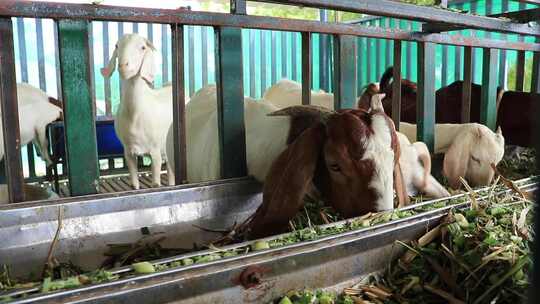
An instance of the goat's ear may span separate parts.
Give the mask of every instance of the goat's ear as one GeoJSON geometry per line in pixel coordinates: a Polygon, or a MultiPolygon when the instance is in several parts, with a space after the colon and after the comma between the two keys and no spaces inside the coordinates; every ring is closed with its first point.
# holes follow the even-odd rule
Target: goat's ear
{"type": "Polygon", "coordinates": [[[153,83],[156,70],[155,67],[154,53],[155,47],[154,49],[153,46],[151,47],[145,51],[141,65],[140,72],[140,76],[148,82],[153,83]]]}
{"type": "MultiPolygon", "coordinates": [[[[445,154],[443,164],[443,172],[448,181],[450,186],[454,189],[460,189],[460,181],[459,176],[465,178],[467,171],[470,155],[471,143],[470,139],[468,140],[454,142],[450,147],[445,154]]],[[[472,135],[466,135],[469,137],[472,135]]]]}
{"type": "Polygon", "coordinates": [[[149,48],[153,51],[157,51],[157,50],[151,41],[147,39],[145,39],[145,42],[148,48],[149,48]]]}
{"type": "Polygon", "coordinates": [[[303,205],[303,199],[311,184],[313,178],[326,136],[325,126],[321,123],[319,123],[307,129],[276,158],[272,165],[264,183],[263,194],[263,203],[257,210],[249,225],[250,232],[248,237],[253,238],[262,237],[280,232],[287,228],[289,220],[296,214],[303,205]]]}
{"type": "Polygon", "coordinates": [[[101,71],[102,76],[109,79],[115,70],[117,62],[117,50],[116,47],[106,67],[102,68],[101,71]]]}

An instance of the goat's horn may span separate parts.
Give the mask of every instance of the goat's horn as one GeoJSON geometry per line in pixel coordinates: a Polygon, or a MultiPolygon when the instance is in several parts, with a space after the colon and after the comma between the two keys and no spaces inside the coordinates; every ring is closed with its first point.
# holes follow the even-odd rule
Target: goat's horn
{"type": "Polygon", "coordinates": [[[281,109],[267,114],[267,116],[291,116],[295,117],[300,116],[320,116],[325,117],[335,112],[325,107],[310,105],[295,105],[297,106],[292,106],[281,109]]]}

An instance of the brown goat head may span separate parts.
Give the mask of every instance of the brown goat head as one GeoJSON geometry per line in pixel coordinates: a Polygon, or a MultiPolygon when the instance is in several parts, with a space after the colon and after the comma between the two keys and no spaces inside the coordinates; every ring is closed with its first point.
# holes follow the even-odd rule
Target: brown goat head
{"type": "Polygon", "coordinates": [[[259,237],[283,231],[288,225],[288,221],[299,211],[303,204],[303,198],[312,182],[326,200],[339,212],[346,217],[356,216],[372,211],[393,209],[393,179],[397,142],[393,125],[384,113],[359,110],[343,110],[332,112],[308,106],[294,106],[277,111],[271,115],[288,115],[292,117],[291,130],[289,136],[289,146],[274,161],[265,181],[263,192],[263,202],[250,222],[248,227],[250,238],[259,237]],[[306,119],[312,123],[305,123],[306,119]]]}

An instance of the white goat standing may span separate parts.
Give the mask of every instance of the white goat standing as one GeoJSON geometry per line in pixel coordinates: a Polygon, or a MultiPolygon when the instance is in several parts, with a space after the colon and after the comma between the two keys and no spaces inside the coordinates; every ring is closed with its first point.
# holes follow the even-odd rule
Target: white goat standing
{"type": "Polygon", "coordinates": [[[174,185],[174,177],[172,168],[165,154],[166,138],[168,129],[172,124],[172,87],[168,85],[160,89],[153,89],[150,85],[154,79],[155,69],[154,54],[155,48],[149,40],[136,34],[127,34],[120,38],[107,67],[101,70],[102,75],[108,79],[115,70],[117,60],[119,73],[122,81],[122,88],[120,104],[115,119],[115,130],[124,147],[124,153],[133,187],[139,190],[139,182],[137,172],[137,156],[150,155],[152,162],[151,166],[152,172],[152,185],[156,187],[160,186],[160,179],[161,167],[163,160],[167,163],[168,185],[174,185]]]}
{"type": "MultiPolygon", "coordinates": [[[[22,147],[33,141],[41,156],[48,166],[52,164],[48,149],[48,141],[46,135],[46,129],[47,125],[61,117],[62,109],[50,102],[50,97],[44,91],[25,83],[17,83],[17,92],[20,134],[20,143],[22,147]]],[[[3,134],[2,122],[0,119],[0,160],[4,157],[5,149],[4,151],[3,134]]]]}
{"type": "MultiPolygon", "coordinates": [[[[484,125],[476,123],[467,123],[463,124],[435,124],[435,153],[444,153],[443,172],[451,187],[455,189],[459,188],[461,184],[459,177],[461,176],[474,186],[488,185],[491,181],[494,175],[494,170],[490,167],[492,163],[496,165],[500,162],[504,154],[504,145],[505,141],[500,126],[495,133],[484,125]]],[[[408,123],[400,122],[400,132],[406,135],[409,140],[414,141],[416,137],[416,125],[408,123]]]]}
{"type": "MultiPolygon", "coordinates": [[[[302,100],[302,86],[297,82],[286,79],[282,79],[266,90],[263,96],[263,100],[271,103],[279,109],[295,105],[300,105],[302,100]]],[[[333,110],[334,108],[334,99],[333,95],[322,90],[316,91],[311,90],[311,104],[333,110]]]]}

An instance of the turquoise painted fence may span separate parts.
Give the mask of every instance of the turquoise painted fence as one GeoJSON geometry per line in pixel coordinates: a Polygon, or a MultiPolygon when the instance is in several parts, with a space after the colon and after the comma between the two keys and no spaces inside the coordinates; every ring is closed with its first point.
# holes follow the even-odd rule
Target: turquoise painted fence
{"type": "MultiPolygon", "coordinates": [[[[301,38],[299,33],[243,29],[244,95],[260,98],[267,88],[283,77],[301,82],[301,38]]],[[[171,34],[168,25],[135,23],[93,22],[92,29],[96,115],[114,115],[119,103],[120,83],[117,72],[110,81],[104,80],[99,71],[107,62],[119,37],[127,33],[138,33],[152,41],[159,53],[157,63],[160,68],[156,77],[156,87],[171,80],[171,34]]],[[[52,96],[57,97],[60,91],[57,58],[55,24],[49,19],[14,18],[17,81],[27,82],[44,90],[52,96]]],[[[190,96],[204,85],[215,82],[214,41],[213,27],[186,26],[184,30],[186,95],[190,96]]],[[[393,42],[384,39],[358,38],[358,91],[370,82],[377,82],[386,68],[393,63],[393,42]]],[[[313,88],[331,91],[332,41],[328,35],[313,34],[312,44],[313,54],[313,88]]],[[[462,78],[463,47],[437,46],[437,88],[462,78]]],[[[506,0],[487,0],[471,1],[456,0],[450,2],[450,7],[477,13],[482,15],[535,7],[506,0]]],[[[367,17],[359,21],[360,25],[367,26],[420,30],[420,23],[388,18],[367,17]]],[[[402,51],[404,77],[416,82],[416,43],[405,41],[402,51]]],[[[23,149],[23,167],[26,178],[45,175],[45,167],[34,151],[23,149]]],[[[516,51],[499,51],[500,79],[500,85],[507,87],[507,69],[516,62],[516,51]]],[[[482,55],[481,49],[476,49],[473,56],[474,68],[474,82],[481,83],[482,55]]],[[[465,30],[460,33],[467,36],[474,35],[481,37],[487,36],[485,32],[465,30]]],[[[492,38],[516,40],[520,39],[515,35],[492,34],[492,38]]],[[[532,37],[524,37],[528,41],[532,41],[532,37]]],[[[320,18],[326,18],[323,12],[320,18]]],[[[533,56],[528,52],[527,57],[533,56]]]]}

